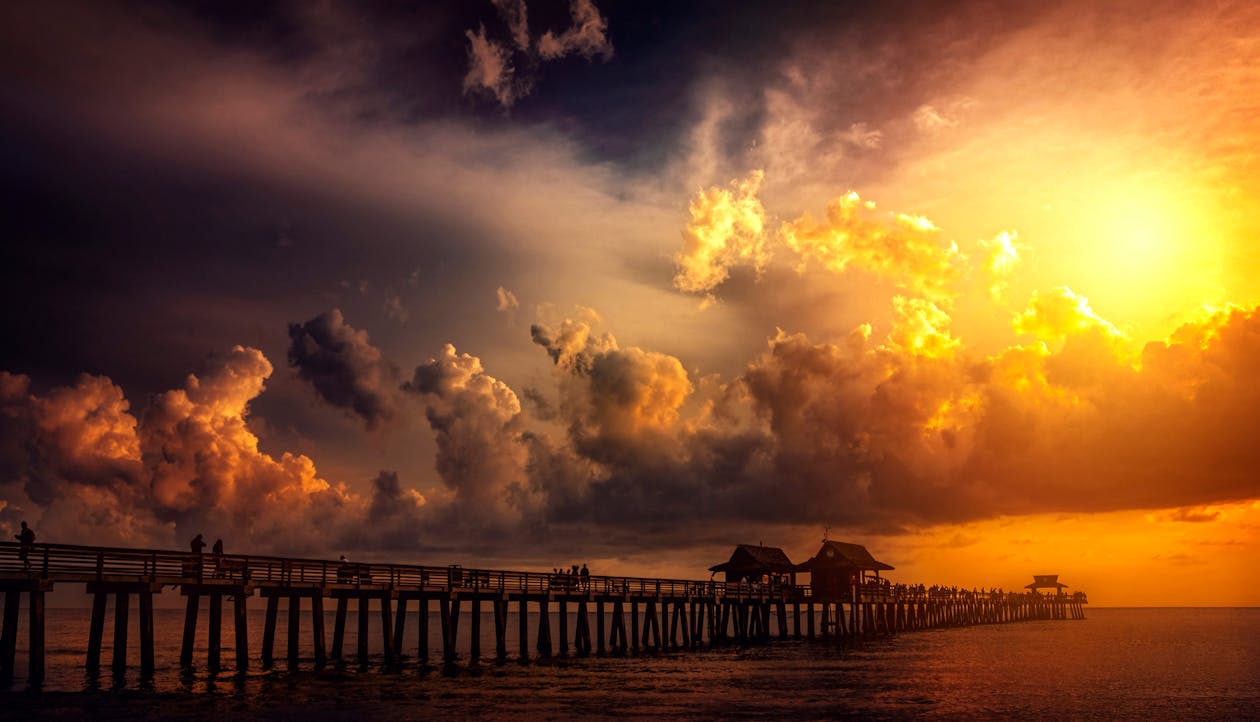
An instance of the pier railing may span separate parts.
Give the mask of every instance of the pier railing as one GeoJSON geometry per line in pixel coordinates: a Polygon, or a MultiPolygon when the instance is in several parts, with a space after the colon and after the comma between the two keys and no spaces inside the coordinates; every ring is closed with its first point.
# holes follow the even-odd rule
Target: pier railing
{"type": "MultiPolygon", "coordinates": [[[[374,562],[358,562],[259,555],[211,554],[162,550],[37,543],[26,547],[16,542],[0,542],[0,575],[46,579],[50,581],[85,582],[133,580],[163,585],[248,583],[256,585],[386,587],[426,590],[455,589],[488,592],[539,594],[548,592],[566,594],[591,593],[606,596],[664,596],[812,599],[811,586],[782,583],[763,584],[597,575],[582,577],[566,572],[542,572],[374,562]]],[[[857,586],[857,601],[917,603],[949,599],[995,601],[1028,595],[1026,591],[969,590],[952,587],[891,584],[881,580],[857,586]]],[[[1066,596],[1083,601],[1085,594],[1075,591],[1066,596]]]]}
{"type": "Polygon", "coordinates": [[[162,585],[247,583],[252,585],[390,587],[428,590],[451,589],[509,593],[587,593],[628,596],[809,597],[807,585],[773,585],[605,575],[578,576],[567,572],[559,573],[441,566],[231,554],[212,554],[160,550],[37,543],[26,547],[15,542],[0,542],[0,575],[72,582],[94,582],[132,580],[162,585]]]}

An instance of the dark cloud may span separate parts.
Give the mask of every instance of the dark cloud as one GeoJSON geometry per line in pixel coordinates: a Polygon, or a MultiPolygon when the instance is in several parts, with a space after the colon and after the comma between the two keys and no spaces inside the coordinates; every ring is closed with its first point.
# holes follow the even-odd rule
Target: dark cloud
{"type": "Polygon", "coordinates": [[[310,384],[321,398],[330,404],[362,419],[370,429],[390,422],[398,412],[397,401],[398,371],[370,341],[367,332],[350,327],[339,309],[333,309],[303,323],[289,325],[290,344],[287,359],[300,378],[310,384]]]}

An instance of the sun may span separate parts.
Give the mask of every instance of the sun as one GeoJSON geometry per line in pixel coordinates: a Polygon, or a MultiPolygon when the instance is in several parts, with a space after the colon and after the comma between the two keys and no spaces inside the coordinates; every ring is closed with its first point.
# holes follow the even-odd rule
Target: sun
{"type": "Polygon", "coordinates": [[[1162,335],[1170,332],[1180,318],[1205,304],[1216,302],[1222,293],[1222,231],[1194,196],[1179,191],[1175,184],[1132,179],[1126,182],[1104,183],[1081,195],[1057,230],[1057,270],[1064,272],[1066,284],[1087,296],[1099,313],[1115,324],[1162,335]]]}

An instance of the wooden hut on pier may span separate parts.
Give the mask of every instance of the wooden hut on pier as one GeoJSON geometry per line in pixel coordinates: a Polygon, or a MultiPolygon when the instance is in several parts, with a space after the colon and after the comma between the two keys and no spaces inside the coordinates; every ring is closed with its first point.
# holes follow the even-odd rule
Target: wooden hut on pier
{"type": "Polygon", "coordinates": [[[759,582],[767,578],[786,577],[789,584],[794,585],[796,567],[781,548],[756,545],[741,544],[736,547],[727,562],[709,567],[709,571],[716,573],[720,572],[725,574],[725,581],[729,583],[748,582],[759,582]]]}
{"type": "Polygon", "coordinates": [[[1055,594],[1063,594],[1062,590],[1069,586],[1058,581],[1058,574],[1053,575],[1034,575],[1034,582],[1025,586],[1025,588],[1035,593],[1041,593],[1040,589],[1053,589],[1055,594]]]}
{"type": "Polygon", "coordinates": [[[892,566],[876,560],[864,546],[852,543],[824,540],[818,554],[796,567],[796,571],[808,571],[812,577],[810,583],[814,597],[822,599],[845,600],[852,599],[855,591],[867,586],[879,586],[879,571],[894,570],[892,566]]]}

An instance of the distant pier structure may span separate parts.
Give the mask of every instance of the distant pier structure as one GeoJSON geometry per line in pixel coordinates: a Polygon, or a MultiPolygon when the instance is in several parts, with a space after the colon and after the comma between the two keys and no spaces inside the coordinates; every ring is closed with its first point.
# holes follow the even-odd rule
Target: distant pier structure
{"type": "Polygon", "coordinates": [[[952,587],[892,584],[879,573],[893,568],[876,560],[862,545],[825,540],[816,556],[795,565],[779,547],[737,545],[727,562],[709,568],[726,579],[703,581],[414,565],[51,544],[0,543],[0,588],[4,602],[0,636],[0,684],[14,678],[22,598],[28,609],[28,684],[38,688],[45,673],[45,594],[57,585],[80,584],[93,601],[84,663],[89,671],[100,669],[109,596],[114,596],[111,667],[116,676],[129,670],[130,598],[138,598],[139,668],[142,678],[155,672],[153,595],[174,589],[185,598],[180,666],[191,671],[203,663],[193,655],[205,600],[206,672],[223,672],[223,607],[230,602],[233,626],[231,670],[240,675],[255,662],[265,669],[274,666],[276,631],[283,601],[287,635],[284,656],[289,667],[342,663],[350,605],[357,610],[356,663],[368,665],[370,633],[379,634],[383,646],[382,669],[397,670],[405,656],[427,666],[431,634],[440,640],[441,660],[446,665],[551,656],[622,655],[794,639],[837,643],[930,628],[1055,619],[1083,619],[1084,593],[1067,594],[1055,575],[1040,575],[1021,592],[962,590],[952,587]],[[249,648],[247,605],[256,594],[266,601],[261,648],[255,658],[249,648]],[[494,650],[482,650],[482,610],[492,613],[494,650]],[[325,601],[336,602],[330,644],[325,627],[325,601]],[[509,654],[507,630],[514,611],[518,649],[509,654]],[[300,639],[311,634],[313,658],[300,657],[300,639]],[[418,611],[416,630],[406,629],[410,604],[418,611]],[[303,607],[309,614],[308,630],[302,631],[303,607]]]}

